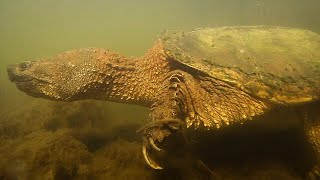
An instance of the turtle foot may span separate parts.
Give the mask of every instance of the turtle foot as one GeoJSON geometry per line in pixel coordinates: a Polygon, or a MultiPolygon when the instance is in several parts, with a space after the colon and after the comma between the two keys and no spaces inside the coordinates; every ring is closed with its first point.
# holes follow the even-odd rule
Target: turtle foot
{"type": "Polygon", "coordinates": [[[151,158],[151,154],[153,155],[159,153],[165,154],[165,150],[163,149],[167,149],[167,144],[169,143],[164,143],[164,139],[165,139],[170,135],[183,130],[185,123],[182,121],[178,119],[166,119],[164,120],[154,121],[148,124],[144,127],[137,131],[139,132],[143,132],[143,141],[142,150],[144,158],[147,163],[151,168],[156,169],[164,169],[158,163],[151,158]]]}

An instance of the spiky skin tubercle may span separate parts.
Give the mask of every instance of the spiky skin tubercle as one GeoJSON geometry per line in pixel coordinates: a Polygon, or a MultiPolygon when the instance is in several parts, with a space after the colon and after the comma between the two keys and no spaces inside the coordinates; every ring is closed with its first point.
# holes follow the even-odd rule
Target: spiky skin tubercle
{"type": "Polygon", "coordinates": [[[57,56],[32,62],[28,70],[17,67],[14,70],[16,74],[15,80],[18,87],[22,90],[33,96],[46,98],[63,101],[71,101],[85,99],[96,99],[124,103],[136,104],[148,107],[152,107],[151,120],[158,120],[172,118],[180,119],[186,122],[188,126],[212,128],[218,128],[224,125],[228,125],[234,122],[245,120],[262,113],[266,107],[263,102],[253,98],[246,93],[224,82],[211,77],[204,73],[195,73],[191,75],[189,71],[196,71],[168,57],[164,51],[161,41],[158,41],[145,55],[139,58],[127,58],[119,55],[113,52],[102,49],[92,48],[68,51],[57,56]],[[23,76],[32,79],[26,83],[18,80],[17,76],[23,76]],[[179,81],[173,81],[174,76],[178,76],[179,81]]]}

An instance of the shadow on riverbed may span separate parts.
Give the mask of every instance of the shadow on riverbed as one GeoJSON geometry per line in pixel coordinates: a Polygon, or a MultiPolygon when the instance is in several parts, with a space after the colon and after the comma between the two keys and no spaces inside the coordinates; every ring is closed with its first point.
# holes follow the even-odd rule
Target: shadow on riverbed
{"type": "MultiPolygon", "coordinates": [[[[303,154],[309,154],[304,148],[299,129],[281,130],[274,132],[256,131],[253,135],[244,130],[237,132],[220,131],[213,137],[203,136],[193,147],[194,156],[202,160],[214,173],[210,175],[200,169],[188,164],[181,165],[182,169],[169,169],[161,171],[152,170],[146,164],[142,156],[140,142],[140,134],[135,132],[146,123],[147,114],[144,110],[139,114],[128,113],[121,117],[114,117],[108,108],[108,103],[97,101],[83,101],[68,103],[54,102],[37,99],[24,106],[0,115],[0,179],[210,179],[209,175],[218,179],[299,179],[308,166],[303,154]]],[[[136,111],[135,107],[130,106],[129,111],[136,111]]]]}

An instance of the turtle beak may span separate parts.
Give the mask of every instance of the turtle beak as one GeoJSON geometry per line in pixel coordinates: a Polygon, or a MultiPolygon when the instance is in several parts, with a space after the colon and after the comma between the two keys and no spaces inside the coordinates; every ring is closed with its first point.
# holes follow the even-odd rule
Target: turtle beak
{"type": "MultiPolygon", "coordinates": [[[[15,83],[18,89],[32,96],[37,97],[43,94],[39,88],[40,87],[41,87],[39,83],[39,78],[35,77],[32,73],[32,67],[34,66],[35,62],[36,61],[28,61],[17,64],[7,66],[7,71],[9,78],[11,82],[15,83]]],[[[44,81],[40,81],[43,83],[44,85],[44,81]]]]}
{"type": "Polygon", "coordinates": [[[15,82],[21,82],[30,80],[31,79],[27,76],[25,76],[24,72],[28,70],[32,66],[33,62],[31,61],[26,61],[18,64],[10,65],[7,67],[7,71],[10,81],[15,82]]]}

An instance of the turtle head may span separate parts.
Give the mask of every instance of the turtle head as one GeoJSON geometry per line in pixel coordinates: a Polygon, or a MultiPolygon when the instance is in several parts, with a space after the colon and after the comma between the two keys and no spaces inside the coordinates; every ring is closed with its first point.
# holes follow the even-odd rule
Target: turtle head
{"type": "Polygon", "coordinates": [[[10,65],[7,68],[8,75],[10,80],[15,83],[18,88],[23,91],[32,96],[37,97],[55,100],[66,100],[74,96],[76,91],[75,92],[74,86],[69,85],[72,80],[73,82],[72,72],[68,71],[68,66],[65,66],[63,61],[59,62],[51,60],[42,60],[38,61],[26,61],[18,64],[10,65]]]}
{"type": "Polygon", "coordinates": [[[99,99],[101,94],[94,92],[98,90],[102,77],[106,77],[104,74],[98,73],[98,66],[101,66],[100,61],[95,58],[89,58],[95,56],[93,49],[83,49],[81,50],[75,50],[66,52],[55,57],[32,61],[28,61],[8,66],[7,70],[10,80],[15,83],[18,88],[30,95],[36,97],[62,101],[69,101],[92,98],[93,99],[99,99]]]}

